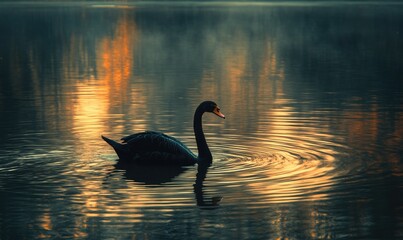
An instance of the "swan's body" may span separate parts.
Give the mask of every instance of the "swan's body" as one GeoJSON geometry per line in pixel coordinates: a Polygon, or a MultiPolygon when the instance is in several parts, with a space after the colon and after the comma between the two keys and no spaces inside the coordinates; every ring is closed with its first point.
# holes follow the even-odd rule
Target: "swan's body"
{"type": "Polygon", "coordinates": [[[194,165],[197,161],[197,156],[192,153],[187,147],[178,140],[174,138],[159,132],[149,131],[138,133],[122,138],[123,144],[118,143],[103,136],[103,139],[111,145],[115,150],[120,159],[121,160],[128,161],[139,164],[149,164],[172,165],[194,165]]]}
{"type": "Polygon", "coordinates": [[[202,161],[205,162],[212,162],[212,156],[205,139],[202,127],[202,116],[204,112],[211,112],[224,119],[225,117],[215,103],[210,101],[205,101],[200,104],[196,110],[194,116],[194,129],[198,150],[198,154],[197,156],[193,153],[185,145],[175,138],[159,132],[149,131],[134,134],[122,138],[123,143],[118,143],[103,136],[102,137],[106,142],[112,146],[119,157],[119,159],[131,163],[146,165],[181,165],[179,166],[193,165],[202,161]]]}

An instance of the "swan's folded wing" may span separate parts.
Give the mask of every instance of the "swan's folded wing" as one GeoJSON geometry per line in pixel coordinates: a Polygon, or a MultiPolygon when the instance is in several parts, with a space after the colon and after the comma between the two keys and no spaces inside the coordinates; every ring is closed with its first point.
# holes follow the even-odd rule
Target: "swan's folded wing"
{"type": "Polygon", "coordinates": [[[142,135],[151,134],[160,134],[159,132],[151,131],[146,131],[144,132],[143,132],[132,134],[128,136],[121,138],[122,142],[125,143],[129,142],[130,140],[138,138],[142,138],[144,136],[142,135]]]}
{"type": "Polygon", "coordinates": [[[125,143],[126,142],[129,148],[133,153],[142,154],[158,153],[165,154],[171,154],[180,156],[184,156],[195,157],[195,155],[182,143],[176,139],[170,136],[158,132],[146,131],[148,132],[139,133],[128,136],[122,139],[125,143]]]}

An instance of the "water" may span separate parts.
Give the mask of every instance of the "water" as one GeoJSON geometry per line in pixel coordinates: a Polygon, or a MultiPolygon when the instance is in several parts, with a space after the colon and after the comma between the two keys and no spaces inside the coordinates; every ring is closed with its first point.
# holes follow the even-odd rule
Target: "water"
{"type": "Polygon", "coordinates": [[[238,4],[227,3],[177,4],[111,4],[93,3],[17,5],[0,4],[0,239],[354,239],[403,239],[403,168],[402,163],[403,127],[402,62],[403,6],[399,4],[299,3],[238,4]],[[193,112],[198,103],[207,99],[216,101],[227,118],[223,120],[209,114],[204,117],[204,129],[215,161],[208,167],[122,169],[115,166],[117,158],[112,149],[100,138],[101,133],[114,139],[139,131],[158,130],[176,137],[196,152],[192,128],[193,112]]]}

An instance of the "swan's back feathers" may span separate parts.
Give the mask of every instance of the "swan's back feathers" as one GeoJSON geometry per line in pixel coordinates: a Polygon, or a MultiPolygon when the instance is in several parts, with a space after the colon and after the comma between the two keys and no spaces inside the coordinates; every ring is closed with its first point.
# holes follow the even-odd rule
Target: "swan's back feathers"
{"type": "Polygon", "coordinates": [[[137,133],[125,137],[121,139],[124,143],[122,145],[130,151],[132,156],[132,160],[137,163],[146,164],[156,164],[154,163],[171,165],[173,164],[186,165],[191,165],[196,163],[196,156],[182,143],[173,137],[164,134],[159,132],[149,131],[137,133]]]}
{"type": "Polygon", "coordinates": [[[123,143],[137,144],[141,142],[146,145],[151,145],[149,146],[155,147],[154,143],[155,144],[159,145],[155,148],[157,149],[161,149],[161,148],[165,150],[181,153],[184,151],[188,154],[193,154],[188,148],[188,147],[181,142],[175,138],[167,135],[163,133],[154,131],[147,131],[139,133],[138,133],[127,136],[122,138],[123,143]]]}
{"type": "Polygon", "coordinates": [[[192,155],[194,156],[192,152],[183,144],[178,140],[172,137],[159,132],[149,131],[144,132],[131,135],[122,139],[124,144],[125,142],[132,150],[134,147],[136,152],[155,152],[153,151],[171,153],[175,154],[192,155]]]}

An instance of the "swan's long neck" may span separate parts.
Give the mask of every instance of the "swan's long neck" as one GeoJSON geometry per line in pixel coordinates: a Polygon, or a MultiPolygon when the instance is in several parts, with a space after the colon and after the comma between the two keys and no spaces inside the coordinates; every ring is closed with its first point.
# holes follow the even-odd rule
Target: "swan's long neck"
{"type": "Polygon", "coordinates": [[[205,138],[202,127],[202,116],[204,112],[199,106],[196,110],[194,116],[194,126],[193,124],[195,136],[198,149],[198,160],[201,161],[212,161],[212,156],[206,141],[205,138]]]}

